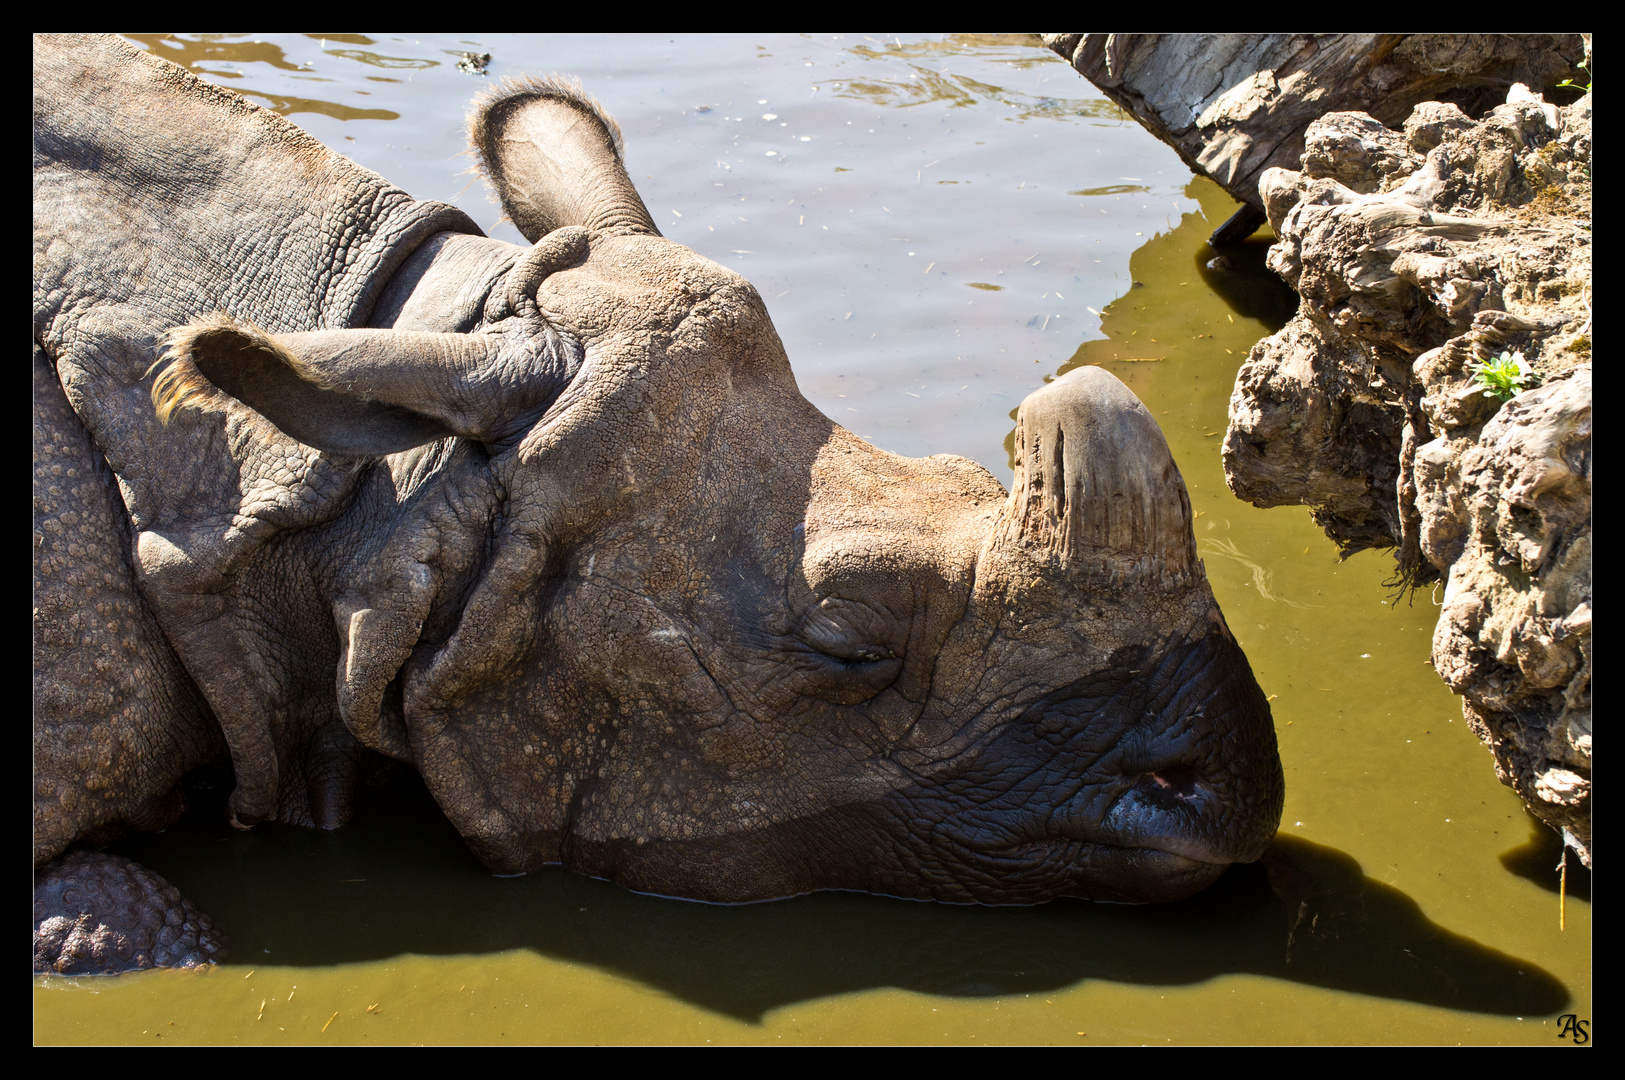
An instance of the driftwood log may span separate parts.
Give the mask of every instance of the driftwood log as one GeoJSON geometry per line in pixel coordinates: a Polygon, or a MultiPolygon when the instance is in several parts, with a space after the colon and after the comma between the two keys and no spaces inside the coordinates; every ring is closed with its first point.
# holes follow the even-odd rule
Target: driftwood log
{"type": "Polygon", "coordinates": [[[1371,547],[1396,548],[1399,583],[1414,588],[1444,580],[1432,662],[1463,703],[1464,717],[1494,754],[1498,774],[1591,865],[1591,95],[1560,108],[1512,77],[1520,73],[1540,86],[1589,56],[1589,39],[1548,36],[1461,38],[1226,36],[1209,39],[1055,35],[1055,47],[1111,94],[1191,163],[1264,212],[1278,237],[1268,262],[1300,295],[1299,312],[1280,332],[1258,343],[1237,375],[1223,453],[1227,481],[1238,496],[1260,506],[1304,504],[1345,553],[1371,547]],[[1506,401],[1488,395],[1473,366],[1519,357],[1539,380],[1506,401]],[[1372,102],[1364,111],[1336,111],[1359,99],[1372,102]]]}

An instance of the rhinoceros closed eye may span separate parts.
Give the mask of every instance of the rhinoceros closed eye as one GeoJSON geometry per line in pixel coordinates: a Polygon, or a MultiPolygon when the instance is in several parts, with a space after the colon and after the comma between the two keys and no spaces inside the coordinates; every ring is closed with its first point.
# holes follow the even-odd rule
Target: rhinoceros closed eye
{"type": "Polygon", "coordinates": [[[883,646],[871,644],[840,644],[829,647],[814,647],[818,652],[825,656],[848,665],[862,665],[901,659],[893,651],[883,646]]]}
{"type": "Polygon", "coordinates": [[[891,657],[889,650],[883,650],[877,647],[865,646],[860,646],[852,656],[848,658],[850,662],[868,663],[891,657]]]}
{"type": "Polygon", "coordinates": [[[903,661],[899,650],[876,639],[872,628],[862,625],[876,621],[875,613],[863,605],[826,598],[802,617],[795,636],[805,648],[797,664],[802,677],[802,692],[809,696],[837,704],[854,705],[868,700],[892,684],[903,669],[903,661]]]}
{"type": "Polygon", "coordinates": [[[811,653],[807,658],[812,662],[801,665],[801,683],[799,690],[804,696],[839,705],[857,705],[870,700],[895,683],[903,667],[903,661],[897,657],[875,659],[871,661],[847,660],[827,654],[811,653]]]}
{"type": "Polygon", "coordinates": [[[857,602],[826,598],[804,615],[800,623],[798,636],[811,647],[824,655],[849,663],[863,664],[898,658],[898,652],[882,642],[874,624],[883,621],[872,608],[857,602]]]}

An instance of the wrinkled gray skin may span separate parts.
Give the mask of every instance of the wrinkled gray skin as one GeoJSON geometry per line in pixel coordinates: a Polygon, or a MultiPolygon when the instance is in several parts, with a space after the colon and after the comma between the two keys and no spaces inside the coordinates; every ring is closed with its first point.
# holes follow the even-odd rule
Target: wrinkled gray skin
{"type": "Polygon", "coordinates": [[[415,201],[274,115],[113,39],[35,41],[35,865],[128,828],[160,828],[181,811],[178,782],[187,771],[228,755],[236,780],[228,808],[240,828],[268,819],[333,827],[380,754],[415,767],[476,854],[501,874],[559,863],[645,891],[739,902],[836,887],[958,902],[1033,903],[1064,895],[1135,901],[1177,900],[1259,854],[1277,827],[1284,789],[1269,709],[1215,603],[1194,550],[1187,493],[1155,422],[1127,389],[1099,368],[1073,371],[1023,403],[1014,493],[963,457],[905,459],[871,447],[804,401],[758,294],[740,276],[660,237],[621,166],[617,132],[589,100],[555,80],[506,85],[477,104],[472,140],[488,178],[532,249],[487,239],[454,207],[415,201]]]}

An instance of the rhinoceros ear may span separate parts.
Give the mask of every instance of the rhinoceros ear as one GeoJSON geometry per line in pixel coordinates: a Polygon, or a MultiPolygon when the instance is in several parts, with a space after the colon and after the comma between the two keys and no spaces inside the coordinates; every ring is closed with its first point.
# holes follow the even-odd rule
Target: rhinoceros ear
{"type": "Polygon", "coordinates": [[[152,398],[160,420],[167,425],[176,411],[204,404],[220,391],[250,406],[289,436],[329,452],[375,456],[400,451],[454,434],[443,422],[410,408],[368,400],[321,377],[274,337],[250,325],[238,323],[222,315],[214,315],[170,332],[159,363],[166,365],[152,387],[152,398]]]}
{"type": "Polygon", "coordinates": [[[560,227],[579,225],[599,233],[660,234],[624,168],[619,125],[572,80],[556,75],[543,78],[506,80],[475,101],[470,121],[470,142],[478,164],[510,219],[532,244],[560,227]]]}
{"type": "Polygon", "coordinates": [[[529,427],[567,382],[574,365],[546,332],[506,355],[501,335],[350,329],[273,335],[220,314],[169,332],[158,366],[167,364],[153,385],[152,396],[159,418],[166,423],[177,410],[204,405],[221,392],[249,406],[296,440],[333,453],[381,456],[454,435],[502,446],[529,427]]]}

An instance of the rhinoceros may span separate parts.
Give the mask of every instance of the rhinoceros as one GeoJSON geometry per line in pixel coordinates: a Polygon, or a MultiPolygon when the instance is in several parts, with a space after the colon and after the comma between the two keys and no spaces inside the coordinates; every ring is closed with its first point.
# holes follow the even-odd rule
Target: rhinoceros
{"type": "Polygon", "coordinates": [[[470,136],[480,169],[530,247],[489,239],[456,207],[416,200],[262,108],[113,38],[36,38],[34,103],[34,818],[37,969],[86,970],[194,962],[218,955],[219,935],[155,874],[88,850],[178,817],[189,772],[229,761],[231,822],[340,826],[357,789],[391,759],[415,770],[480,860],[501,875],[558,865],[654,893],[731,903],[838,888],[949,902],[1034,903],[1065,896],[1136,902],[1182,899],[1261,853],[1277,828],[1285,790],[1269,706],[1216,604],[1194,545],[1189,497],[1158,425],[1128,389],[1101,368],[1072,370],[1021,404],[1013,490],[963,456],[893,456],[833,423],[803,398],[759,294],[740,276],[661,236],[623,168],[619,128],[577,85],[556,76],[507,82],[476,102],[470,136]]]}

